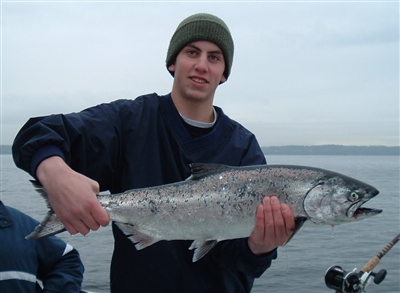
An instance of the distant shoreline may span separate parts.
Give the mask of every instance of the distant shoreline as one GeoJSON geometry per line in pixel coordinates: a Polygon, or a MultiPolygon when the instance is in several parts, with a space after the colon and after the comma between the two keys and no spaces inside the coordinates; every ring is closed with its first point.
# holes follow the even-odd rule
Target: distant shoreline
{"type": "Polygon", "coordinates": [[[333,145],[300,146],[293,145],[291,146],[279,146],[261,147],[265,155],[349,155],[356,156],[354,155],[371,156],[400,156],[400,147],[378,146],[355,146],[333,145]]]}
{"type": "MultiPolygon", "coordinates": [[[[396,146],[392,147],[388,146],[355,146],[333,145],[321,145],[309,146],[290,145],[286,146],[267,146],[261,147],[265,155],[345,155],[382,156],[400,156],[400,147],[396,146]]],[[[0,145],[0,154],[12,155],[11,145],[0,145]]]]}

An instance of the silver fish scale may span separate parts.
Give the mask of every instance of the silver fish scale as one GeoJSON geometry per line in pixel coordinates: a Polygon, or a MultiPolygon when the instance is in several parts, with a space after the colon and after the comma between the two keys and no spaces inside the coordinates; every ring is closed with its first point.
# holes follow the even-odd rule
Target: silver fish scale
{"type": "Polygon", "coordinates": [[[175,239],[196,239],[200,235],[205,239],[229,239],[249,235],[254,227],[255,210],[265,195],[277,195],[281,200],[291,205],[294,213],[305,215],[302,203],[305,195],[315,182],[326,174],[315,170],[278,167],[252,168],[247,169],[230,169],[207,176],[198,180],[189,180],[173,184],[144,189],[133,190],[124,194],[109,196],[101,196],[100,200],[113,221],[121,222],[134,223],[139,230],[152,237],[170,240],[175,239]]]}

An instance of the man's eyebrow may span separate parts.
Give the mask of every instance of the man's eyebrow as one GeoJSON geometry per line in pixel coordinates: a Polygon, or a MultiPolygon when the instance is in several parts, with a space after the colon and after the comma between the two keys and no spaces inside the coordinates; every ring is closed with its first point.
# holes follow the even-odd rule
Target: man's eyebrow
{"type": "MultiPolygon", "coordinates": [[[[194,44],[192,43],[189,44],[185,46],[188,47],[190,47],[195,49],[199,51],[203,51],[201,49],[194,44]]],[[[217,50],[209,51],[207,51],[207,53],[216,54],[223,54],[222,51],[223,50],[218,49],[217,50]]]]}

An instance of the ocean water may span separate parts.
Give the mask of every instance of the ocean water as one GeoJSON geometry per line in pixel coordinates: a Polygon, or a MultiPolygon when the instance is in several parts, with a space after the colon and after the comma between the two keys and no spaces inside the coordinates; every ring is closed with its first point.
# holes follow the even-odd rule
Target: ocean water
{"type": "MultiPolygon", "coordinates": [[[[325,285],[324,277],[328,268],[333,265],[341,266],[345,271],[359,270],[375,255],[381,251],[400,231],[399,157],[395,156],[267,156],[268,164],[288,164],[313,166],[327,169],[345,174],[370,184],[380,190],[380,194],[365,205],[367,207],[379,208],[384,211],[379,215],[359,222],[332,227],[328,226],[313,226],[303,227],[297,234],[286,246],[279,248],[279,257],[265,273],[256,281],[252,292],[260,293],[265,292],[305,292],[309,293],[334,292],[325,285]]],[[[84,290],[96,292],[109,292],[109,269],[111,256],[113,248],[113,240],[110,226],[91,233],[86,236],[70,236],[66,232],[58,235],[65,241],[77,248],[80,253],[85,266],[85,279],[83,285],[84,290]]],[[[1,165],[1,198],[4,203],[17,208],[41,222],[46,212],[45,204],[33,189],[29,182],[30,176],[15,167],[11,155],[0,155],[1,165]]],[[[366,292],[400,293],[400,242],[384,256],[373,271],[377,272],[382,269],[387,270],[387,276],[381,284],[377,285],[371,282],[366,292]]]]}

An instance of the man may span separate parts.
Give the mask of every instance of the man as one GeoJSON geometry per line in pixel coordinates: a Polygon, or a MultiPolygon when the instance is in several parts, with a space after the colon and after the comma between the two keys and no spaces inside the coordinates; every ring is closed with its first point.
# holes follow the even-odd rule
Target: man
{"type": "Polygon", "coordinates": [[[35,241],[25,239],[26,235],[30,234],[39,222],[19,211],[11,207],[5,206],[1,200],[0,203],[0,292],[4,293],[25,292],[61,292],[65,293],[69,292],[74,293],[80,292],[81,285],[83,278],[84,268],[78,253],[75,249],[58,238],[53,236],[35,241]]]}
{"type": "MultiPolygon", "coordinates": [[[[189,164],[194,162],[215,163],[238,166],[264,164],[266,160],[253,134],[236,122],[227,117],[221,109],[212,105],[216,88],[228,79],[233,61],[234,44],[229,29],[222,20],[212,15],[200,13],[190,16],[181,22],[171,39],[167,54],[166,65],[174,79],[171,93],[162,97],[152,93],[133,100],[121,100],[87,109],[79,113],[33,118],[26,123],[17,136],[13,146],[14,160],[19,167],[29,172],[41,182],[47,191],[52,207],[69,232],[85,234],[108,224],[108,216],[95,198],[100,190],[108,190],[112,193],[122,192],[129,189],[153,186],[185,180],[190,174],[189,164]]],[[[111,267],[111,291],[117,292],[250,292],[255,278],[260,276],[277,256],[276,248],[286,242],[294,229],[293,215],[287,204],[280,204],[277,197],[266,197],[255,213],[255,229],[249,238],[222,241],[198,262],[192,263],[192,251],[188,251],[191,241],[162,241],[140,251],[136,250],[133,243],[113,224],[115,244],[111,267]]]]}

